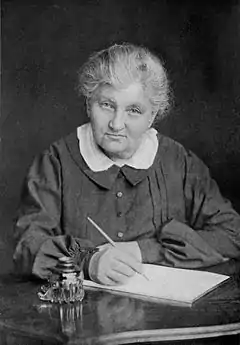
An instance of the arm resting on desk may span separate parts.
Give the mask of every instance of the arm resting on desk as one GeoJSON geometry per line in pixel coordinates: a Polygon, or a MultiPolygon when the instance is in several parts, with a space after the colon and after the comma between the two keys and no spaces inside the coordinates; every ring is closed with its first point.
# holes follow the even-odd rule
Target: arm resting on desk
{"type": "Polygon", "coordinates": [[[51,274],[51,270],[56,264],[58,258],[62,256],[74,256],[80,265],[81,263],[81,248],[89,247],[93,247],[92,243],[86,239],[76,238],[68,234],[64,234],[61,228],[61,209],[62,205],[61,188],[61,168],[58,159],[50,152],[46,152],[35,159],[24,184],[21,206],[18,217],[15,236],[18,241],[14,255],[14,260],[17,272],[27,275],[33,274],[41,278],[46,278],[51,274]]]}
{"type": "Polygon", "coordinates": [[[177,219],[171,219],[162,228],[159,235],[159,239],[164,248],[164,258],[163,263],[174,266],[181,267],[200,267],[214,265],[222,262],[227,259],[240,257],[240,217],[232,207],[230,202],[223,198],[216,183],[211,177],[207,168],[200,159],[190,152],[186,152],[185,158],[184,187],[185,208],[186,216],[186,223],[182,222],[177,219]]]}

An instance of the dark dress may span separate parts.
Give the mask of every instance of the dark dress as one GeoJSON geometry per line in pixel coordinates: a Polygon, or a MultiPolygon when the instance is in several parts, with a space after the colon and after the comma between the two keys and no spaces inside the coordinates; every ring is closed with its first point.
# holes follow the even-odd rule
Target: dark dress
{"type": "Polygon", "coordinates": [[[35,159],[25,180],[16,228],[17,245],[14,256],[17,270],[24,274],[33,274],[42,278],[47,278],[58,257],[65,255],[76,256],[85,247],[95,247],[106,242],[105,238],[86,220],[89,215],[115,241],[137,241],[141,250],[143,262],[186,268],[196,268],[212,265],[223,261],[228,258],[240,257],[240,217],[233,209],[230,202],[222,197],[216,184],[210,176],[207,168],[193,153],[186,150],[179,144],[169,138],[159,135],[159,148],[153,164],[149,169],[138,170],[125,165],[121,168],[115,165],[105,171],[97,172],[91,171],[80,154],[76,132],[58,141],[35,159]]]}

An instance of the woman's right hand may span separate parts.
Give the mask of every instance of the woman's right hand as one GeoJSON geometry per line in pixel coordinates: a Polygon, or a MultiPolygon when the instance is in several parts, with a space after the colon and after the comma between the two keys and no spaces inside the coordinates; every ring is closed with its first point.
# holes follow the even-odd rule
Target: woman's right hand
{"type": "Polygon", "coordinates": [[[91,259],[89,265],[89,275],[92,281],[106,285],[115,285],[124,283],[137,272],[140,273],[142,272],[142,263],[138,261],[136,257],[129,253],[118,249],[119,248],[111,246],[107,246],[94,254],[91,259]]]}

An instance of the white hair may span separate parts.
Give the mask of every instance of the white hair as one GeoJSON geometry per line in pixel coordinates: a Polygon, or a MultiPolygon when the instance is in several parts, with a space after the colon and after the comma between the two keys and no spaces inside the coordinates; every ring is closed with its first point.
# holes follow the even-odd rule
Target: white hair
{"type": "Polygon", "coordinates": [[[80,93],[88,99],[92,98],[99,87],[103,85],[112,85],[118,88],[123,87],[133,82],[140,82],[145,92],[146,92],[153,107],[153,111],[161,118],[165,116],[169,107],[170,89],[167,74],[161,60],[147,49],[143,47],[139,47],[131,44],[126,43],[120,45],[116,44],[104,50],[102,50],[92,55],[79,71],[79,82],[78,89],[80,93]]]}

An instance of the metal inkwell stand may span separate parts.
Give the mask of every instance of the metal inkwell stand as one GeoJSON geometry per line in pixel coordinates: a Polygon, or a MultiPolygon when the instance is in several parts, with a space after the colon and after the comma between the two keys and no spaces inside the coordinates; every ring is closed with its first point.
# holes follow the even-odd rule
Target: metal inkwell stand
{"type": "Polygon", "coordinates": [[[38,294],[38,297],[43,301],[48,301],[52,303],[70,303],[78,301],[82,301],[84,297],[83,280],[83,274],[82,270],[77,270],[72,257],[62,256],[64,257],[59,258],[56,266],[54,272],[45,285],[41,286],[41,290],[38,294]]]}

